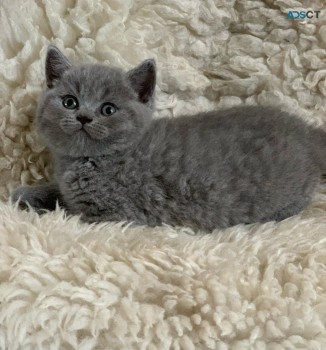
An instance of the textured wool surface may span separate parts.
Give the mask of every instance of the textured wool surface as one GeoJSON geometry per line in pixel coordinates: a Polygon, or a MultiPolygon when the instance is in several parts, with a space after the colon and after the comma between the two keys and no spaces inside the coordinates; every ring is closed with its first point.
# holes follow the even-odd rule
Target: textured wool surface
{"type": "Polygon", "coordinates": [[[6,202],[9,192],[19,184],[34,184],[50,179],[52,166],[49,155],[33,127],[37,99],[44,80],[44,56],[49,42],[56,44],[72,60],[80,63],[103,62],[127,69],[150,57],[155,58],[158,66],[157,109],[156,117],[167,115],[174,116],[242,104],[276,105],[295,113],[309,122],[322,125],[326,123],[326,10],[324,0],[297,1],[287,0],[250,1],[246,0],[109,0],[105,1],[73,0],[3,0],[0,4],[0,189],[0,281],[0,350],[31,349],[242,349],[326,349],[326,187],[322,184],[311,205],[299,215],[278,223],[243,225],[205,235],[199,231],[196,236],[190,229],[164,226],[159,228],[133,227],[120,223],[89,225],[81,223],[77,217],[68,218],[59,210],[40,216],[32,212],[20,211],[6,202]],[[322,11],[318,18],[297,21],[289,20],[286,15],[290,9],[322,11]]]}

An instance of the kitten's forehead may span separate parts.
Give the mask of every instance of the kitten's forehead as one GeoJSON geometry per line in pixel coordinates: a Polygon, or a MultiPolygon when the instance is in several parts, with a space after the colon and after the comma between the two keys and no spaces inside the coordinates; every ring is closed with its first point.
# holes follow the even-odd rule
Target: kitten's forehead
{"type": "Polygon", "coordinates": [[[129,85],[124,72],[119,69],[97,64],[87,65],[77,66],[70,69],[65,73],[62,79],[64,86],[70,89],[73,89],[76,94],[88,97],[93,97],[98,99],[102,99],[108,96],[116,95],[120,96],[122,95],[127,98],[135,98],[135,93],[129,85]]]}

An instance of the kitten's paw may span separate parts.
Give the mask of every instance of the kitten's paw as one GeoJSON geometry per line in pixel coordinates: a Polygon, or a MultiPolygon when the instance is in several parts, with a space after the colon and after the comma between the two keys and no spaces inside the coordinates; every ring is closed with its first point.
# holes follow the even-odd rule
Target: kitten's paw
{"type": "Polygon", "coordinates": [[[11,194],[10,198],[13,203],[19,202],[18,203],[19,208],[23,210],[28,209],[29,206],[33,208],[38,212],[41,212],[44,207],[44,205],[42,201],[34,192],[34,191],[33,187],[23,186],[18,188],[11,194]]]}
{"type": "Polygon", "coordinates": [[[92,157],[86,158],[82,161],[79,160],[73,163],[69,169],[63,175],[63,185],[62,192],[70,191],[74,192],[74,196],[82,190],[83,193],[86,189],[86,188],[90,186],[94,186],[94,178],[98,172],[98,167],[95,160],[92,157]]]}
{"type": "Polygon", "coordinates": [[[19,207],[22,209],[26,209],[27,207],[26,198],[27,200],[27,192],[26,187],[18,187],[10,196],[12,203],[14,203],[18,202],[19,207]]]}
{"type": "Polygon", "coordinates": [[[92,170],[97,168],[97,165],[95,159],[91,157],[89,157],[85,163],[84,163],[86,167],[88,170],[92,170]]]}
{"type": "Polygon", "coordinates": [[[72,171],[68,171],[64,173],[63,177],[63,181],[65,184],[68,190],[71,190],[76,191],[80,189],[83,189],[87,187],[89,181],[89,177],[86,175],[78,175],[76,172],[72,171]]]}
{"type": "Polygon", "coordinates": [[[79,188],[78,181],[78,175],[73,171],[67,171],[63,174],[63,178],[62,179],[64,184],[69,188],[73,190],[77,189],[79,188]]]}

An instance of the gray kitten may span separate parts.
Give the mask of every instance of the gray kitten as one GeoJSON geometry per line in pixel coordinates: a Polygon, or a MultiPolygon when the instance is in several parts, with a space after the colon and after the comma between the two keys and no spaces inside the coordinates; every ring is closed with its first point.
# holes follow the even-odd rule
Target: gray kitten
{"type": "Polygon", "coordinates": [[[57,200],[71,214],[81,214],[86,222],[115,221],[126,220],[153,226],[165,223],[176,225],[187,225],[208,230],[223,228],[241,223],[263,222],[283,219],[298,213],[309,203],[322,173],[326,171],[326,135],[323,131],[310,127],[300,120],[278,109],[259,107],[243,107],[174,118],[152,119],[156,69],[154,60],[147,60],[126,74],[118,69],[98,64],[75,66],[54,46],[50,46],[46,57],[46,78],[47,86],[40,101],[37,117],[39,131],[44,137],[53,155],[55,167],[54,182],[36,187],[22,187],[15,191],[12,197],[14,201],[27,202],[38,210],[54,208],[57,200]]]}

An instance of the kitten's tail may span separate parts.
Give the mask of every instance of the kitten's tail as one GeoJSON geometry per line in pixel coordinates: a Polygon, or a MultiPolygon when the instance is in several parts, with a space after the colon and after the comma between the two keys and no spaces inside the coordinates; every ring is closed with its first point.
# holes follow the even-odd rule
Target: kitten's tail
{"type": "Polygon", "coordinates": [[[311,143],[313,146],[314,154],[319,165],[321,170],[322,175],[326,175],[326,131],[322,129],[314,129],[312,135],[311,143]]]}

